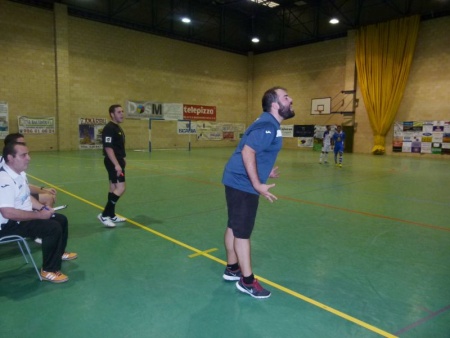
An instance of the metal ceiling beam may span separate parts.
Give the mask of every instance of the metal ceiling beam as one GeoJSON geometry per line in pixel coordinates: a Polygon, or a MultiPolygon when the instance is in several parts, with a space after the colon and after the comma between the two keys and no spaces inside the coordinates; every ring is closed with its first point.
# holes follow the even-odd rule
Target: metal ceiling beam
{"type": "Polygon", "coordinates": [[[245,55],[251,50],[256,54],[320,41],[346,35],[349,28],[354,29],[361,26],[398,18],[413,14],[420,14],[427,19],[450,15],[450,1],[445,2],[418,0],[302,0],[303,4],[298,0],[275,0],[280,6],[272,8],[254,3],[248,0],[98,0],[92,2],[73,0],[8,0],[10,1],[52,10],[55,2],[67,4],[69,15],[146,32],[245,55]],[[332,27],[328,26],[328,17],[334,11],[338,12],[342,24],[332,27]],[[256,45],[249,43],[252,32],[263,35],[267,38],[256,45]],[[183,25],[178,20],[178,14],[188,13],[193,21],[190,25],[183,25]]]}

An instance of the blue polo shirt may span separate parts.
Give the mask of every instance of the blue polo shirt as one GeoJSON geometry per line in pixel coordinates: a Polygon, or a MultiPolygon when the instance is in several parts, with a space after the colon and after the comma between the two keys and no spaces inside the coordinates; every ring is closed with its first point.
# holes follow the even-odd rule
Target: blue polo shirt
{"type": "Polygon", "coordinates": [[[258,194],[252,185],[245,168],[242,157],[242,150],[245,145],[250,146],[256,153],[256,162],[258,175],[261,183],[266,183],[273,168],[278,154],[282,146],[282,136],[279,122],[269,113],[263,112],[260,116],[246,131],[237,147],[227,163],[223,173],[222,183],[227,186],[250,193],[258,194]]]}

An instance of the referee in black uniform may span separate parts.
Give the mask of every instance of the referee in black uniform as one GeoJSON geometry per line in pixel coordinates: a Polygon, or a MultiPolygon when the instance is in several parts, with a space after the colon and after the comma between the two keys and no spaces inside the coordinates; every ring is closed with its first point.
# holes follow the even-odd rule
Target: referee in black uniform
{"type": "Polygon", "coordinates": [[[125,146],[125,134],[119,124],[123,122],[124,116],[123,108],[120,105],[116,104],[109,107],[109,113],[111,120],[104,128],[102,132],[102,139],[104,160],[104,164],[108,174],[110,186],[106,205],[102,213],[98,214],[98,218],[105,226],[110,228],[115,227],[115,223],[127,221],[115,214],[115,206],[119,199],[124,193],[126,189],[125,176],[126,157],[125,146]]]}

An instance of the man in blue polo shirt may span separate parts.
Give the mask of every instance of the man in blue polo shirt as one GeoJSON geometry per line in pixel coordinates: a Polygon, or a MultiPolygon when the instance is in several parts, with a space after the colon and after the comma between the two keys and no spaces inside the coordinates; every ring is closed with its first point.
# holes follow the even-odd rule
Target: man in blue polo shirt
{"type": "Polygon", "coordinates": [[[278,177],[278,167],[274,167],[277,156],[282,146],[282,137],[280,124],[283,120],[292,118],[295,114],[292,108],[292,100],[288,95],[286,89],[279,87],[274,87],[265,92],[262,99],[263,112],[259,117],[247,130],[225,167],[222,182],[225,186],[225,191],[228,210],[228,224],[225,233],[225,246],[227,254],[227,266],[222,277],[228,281],[237,281],[236,286],[238,290],[255,298],[268,298],[271,293],[262,287],[254,277],[251,266],[250,237],[254,226],[260,194],[271,203],[278,198],[268,190],[276,185],[266,183],[269,177],[274,178],[278,177]]]}

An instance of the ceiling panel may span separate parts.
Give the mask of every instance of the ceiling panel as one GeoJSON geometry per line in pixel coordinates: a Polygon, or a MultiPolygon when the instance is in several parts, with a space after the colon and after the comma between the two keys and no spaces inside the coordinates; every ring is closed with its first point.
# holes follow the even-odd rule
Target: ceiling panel
{"type": "Polygon", "coordinates": [[[9,0],[50,9],[55,2],[66,4],[70,15],[155,34],[241,54],[252,52],[256,54],[346,36],[347,31],[363,26],[417,14],[421,15],[423,20],[450,15],[450,0],[272,0],[279,5],[272,8],[247,0],[59,0],[9,0]],[[339,18],[339,24],[331,25],[328,20],[333,16],[339,18]],[[192,21],[188,24],[180,22],[183,16],[189,16],[192,21]],[[258,36],[260,40],[256,45],[250,41],[253,36],[258,36]]]}

